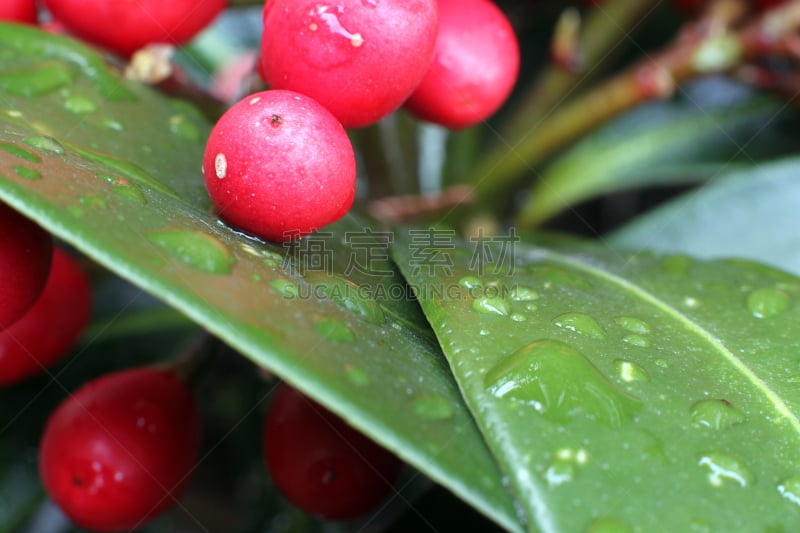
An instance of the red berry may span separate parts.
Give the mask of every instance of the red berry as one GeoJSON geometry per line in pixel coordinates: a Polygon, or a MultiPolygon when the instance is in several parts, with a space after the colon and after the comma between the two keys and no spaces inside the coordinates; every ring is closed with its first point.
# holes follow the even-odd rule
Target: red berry
{"type": "Polygon", "coordinates": [[[391,485],[403,465],[398,458],[349,426],[344,421],[289,386],[280,385],[273,395],[264,425],[264,453],[267,467],[276,486],[289,502],[309,513],[333,520],[340,520],[354,518],[371,510],[391,493],[391,485]]]}
{"type": "Polygon", "coordinates": [[[520,61],[519,47],[513,28],[503,12],[490,0],[439,0],[440,22],[433,62],[419,85],[406,103],[406,108],[417,117],[452,128],[461,128],[477,124],[492,115],[507,99],[517,78],[520,61]]]}
{"type": "Polygon", "coordinates": [[[89,282],[77,262],[61,249],[56,248],[53,254],[52,268],[43,292],[32,308],[20,319],[0,334],[0,385],[13,384],[25,378],[39,373],[51,366],[69,351],[82,333],[89,321],[91,304],[91,290],[89,282]]]}
{"type": "Polygon", "coordinates": [[[37,9],[35,0],[3,0],[0,4],[0,21],[11,21],[32,24],[36,24],[37,20],[37,9]]]}
{"type": "Polygon", "coordinates": [[[41,293],[49,275],[53,247],[51,235],[31,221],[4,204],[0,203],[0,303],[0,331],[8,327],[22,317],[32,306],[41,293]]]}
{"type": "Polygon", "coordinates": [[[343,127],[328,111],[311,98],[290,91],[274,90],[252,94],[231,107],[215,125],[207,142],[203,164],[206,187],[218,213],[228,223],[244,231],[271,241],[282,241],[310,233],[342,217],[349,209],[354,198],[356,169],[353,148],[343,127]]]}
{"type": "Polygon", "coordinates": [[[189,40],[207,26],[224,8],[226,0],[127,0],[123,1],[97,0],[44,0],[44,4],[50,11],[55,19],[59,20],[70,32],[81,38],[125,56],[129,56],[146,45],[156,43],[179,45],[189,40]]]}
{"type": "Polygon", "coordinates": [[[46,491],[52,499],[76,525],[90,530],[105,531],[130,531],[175,504],[175,499],[188,484],[188,476],[198,460],[200,445],[200,419],[192,392],[172,372],[150,368],[138,368],[112,373],[85,384],[59,406],[50,417],[45,427],[39,454],[39,469],[46,491]]]}
{"type": "Polygon", "coordinates": [[[435,42],[438,14],[435,0],[340,0],[335,3],[305,0],[268,0],[265,5],[260,68],[265,80],[272,88],[293,90],[311,96],[332,112],[345,127],[359,127],[373,123],[398,108],[420,81],[431,60],[435,42]]]}

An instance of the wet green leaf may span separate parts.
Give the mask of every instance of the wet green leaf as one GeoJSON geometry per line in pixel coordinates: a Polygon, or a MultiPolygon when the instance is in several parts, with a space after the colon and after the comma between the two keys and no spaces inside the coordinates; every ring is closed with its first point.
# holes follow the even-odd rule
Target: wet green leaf
{"type": "Polygon", "coordinates": [[[719,177],[735,168],[751,167],[772,157],[797,151],[800,141],[791,131],[796,131],[800,116],[786,107],[783,101],[771,97],[754,95],[751,91],[717,80],[710,80],[685,90],[679,101],[653,103],[633,111],[590,134],[551,163],[540,176],[519,216],[522,226],[532,226],[540,224],[566,208],[599,195],[624,189],[656,185],[679,185],[719,177]]]}
{"type": "Polygon", "coordinates": [[[743,257],[766,263],[800,275],[800,239],[797,232],[797,214],[800,209],[800,183],[797,178],[800,159],[792,158],[742,171],[732,172],[717,182],[672,201],[636,219],[610,236],[610,241],[619,247],[642,248],[671,253],[683,253],[702,258],[743,257]]]}
{"type": "Polygon", "coordinates": [[[292,383],[508,528],[519,529],[513,506],[496,466],[459,395],[440,352],[415,304],[388,259],[388,243],[354,220],[344,220],[326,232],[283,247],[248,238],[226,227],[212,213],[200,171],[204,140],[211,128],[190,106],[164,98],[147,88],[124,80],[93,51],[69,40],[19,26],[3,26],[0,35],[0,154],[0,197],[88,256],[176,308],[257,363],[292,383]],[[43,78],[34,94],[12,88],[27,84],[34,77],[43,78]]]}
{"type": "Polygon", "coordinates": [[[800,320],[800,278],[748,261],[703,262],[681,256],[617,253],[606,248],[572,245],[570,250],[547,249],[493,237],[470,244],[424,245],[424,256],[415,240],[398,239],[393,255],[419,295],[467,402],[531,524],[543,531],[601,531],[613,524],[615,531],[691,531],[701,525],[709,531],[763,531],[772,526],[789,532],[800,529],[800,506],[796,491],[800,465],[800,347],[796,328],[800,320]]]}

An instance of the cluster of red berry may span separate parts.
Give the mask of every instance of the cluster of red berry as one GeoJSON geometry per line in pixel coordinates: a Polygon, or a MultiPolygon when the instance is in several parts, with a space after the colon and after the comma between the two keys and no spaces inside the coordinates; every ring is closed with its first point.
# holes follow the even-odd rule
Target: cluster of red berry
{"type": "Polygon", "coordinates": [[[403,106],[416,117],[455,129],[479,123],[494,113],[511,93],[518,71],[520,58],[515,34],[505,15],[489,0],[340,0],[336,2],[268,0],[263,10],[263,34],[258,71],[271,90],[250,95],[233,106],[217,123],[207,143],[203,166],[206,186],[219,215],[234,227],[270,241],[282,241],[307,234],[342,217],[349,210],[355,195],[356,164],[353,150],[345,129],[370,125],[403,106]]]}

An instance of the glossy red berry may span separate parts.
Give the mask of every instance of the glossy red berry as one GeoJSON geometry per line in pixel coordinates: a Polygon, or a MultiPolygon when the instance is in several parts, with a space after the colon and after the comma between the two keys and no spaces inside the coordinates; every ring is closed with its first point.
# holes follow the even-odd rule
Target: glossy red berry
{"type": "Polygon", "coordinates": [[[37,20],[37,9],[35,0],[3,0],[0,4],[0,21],[9,21],[26,23],[31,24],[36,24],[37,20]]]}
{"type": "Polygon", "coordinates": [[[260,72],[271,88],[292,90],[311,96],[332,112],[345,127],[360,127],[375,122],[398,108],[420,81],[432,58],[438,21],[438,12],[435,0],[340,0],[336,2],[321,2],[317,0],[268,0],[263,14],[264,26],[261,48],[260,72]]]}
{"type": "Polygon", "coordinates": [[[488,118],[506,101],[517,79],[520,61],[519,46],[512,26],[502,11],[490,0],[439,0],[440,22],[433,62],[419,85],[406,103],[406,108],[416,117],[455,129],[462,128],[476,124],[488,118]]]}
{"type": "Polygon", "coordinates": [[[50,417],[45,427],[39,454],[40,475],[48,495],[77,526],[94,531],[131,531],[172,506],[187,484],[189,475],[197,462],[200,446],[200,419],[192,392],[172,372],[150,368],[137,368],[109,374],[85,384],[59,406],[50,417]]]}
{"type": "Polygon", "coordinates": [[[0,203],[0,303],[0,331],[8,327],[22,317],[32,306],[41,293],[49,276],[53,246],[50,234],[5,204],[0,203]]]}
{"type": "Polygon", "coordinates": [[[289,502],[309,513],[333,520],[340,520],[354,518],[368,512],[386,498],[402,464],[395,456],[349,426],[341,419],[289,386],[281,384],[273,395],[264,425],[264,453],[267,467],[276,486],[289,502]]]}
{"type": "Polygon", "coordinates": [[[207,142],[203,163],[205,183],[212,201],[221,218],[234,227],[270,241],[283,241],[310,233],[340,218],[349,210],[354,198],[356,169],[353,148],[343,127],[326,109],[310,98],[290,91],[273,90],[252,94],[231,107],[215,125],[207,142]]]}
{"type": "Polygon", "coordinates": [[[22,318],[0,333],[0,385],[9,385],[36,374],[51,366],[67,353],[81,335],[89,321],[91,304],[91,289],[88,279],[76,261],[60,248],[56,248],[53,254],[52,268],[43,292],[33,306],[22,318]]]}
{"type": "Polygon", "coordinates": [[[87,41],[126,56],[149,44],[158,43],[179,45],[188,41],[208,25],[224,8],[227,0],[129,0],[121,1],[99,0],[44,0],[44,4],[56,19],[60,22],[73,34],[87,41]]]}

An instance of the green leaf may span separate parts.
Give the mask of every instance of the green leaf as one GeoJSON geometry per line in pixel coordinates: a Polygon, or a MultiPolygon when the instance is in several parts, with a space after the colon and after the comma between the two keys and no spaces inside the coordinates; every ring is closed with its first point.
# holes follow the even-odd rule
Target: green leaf
{"type": "Polygon", "coordinates": [[[252,239],[223,225],[212,212],[200,172],[204,141],[211,127],[188,105],[166,99],[148,88],[124,80],[92,50],[71,41],[25,27],[6,25],[0,31],[0,197],[101,264],[178,309],[260,365],[287,380],[509,529],[519,529],[516,513],[496,467],[413,300],[405,296],[405,287],[388,260],[388,244],[351,218],[341,222],[326,233],[303,239],[286,248],[252,239]],[[362,273],[353,270],[370,248],[373,260],[362,273]],[[440,409],[415,408],[433,403],[440,409]]]}
{"type": "Polygon", "coordinates": [[[562,251],[515,243],[508,236],[474,241],[472,245],[399,238],[393,255],[417,292],[465,398],[531,524],[542,531],[689,531],[764,531],[768,526],[791,532],[800,529],[800,500],[797,489],[800,472],[800,364],[797,325],[800,321],[800,279],[774,269],[745,261],[700,262],[681,256],[626,254],[585,246],[562,251]]]}
{"type": "Polygon", "coordinates": [[[714,79],[687,89],[682,100],[653,103],[626,114],[583,139],[546,168],[533,188],[519,216],[522,226],[538,225],[568,207],[602,194],[624,189],[654,185],[679,185],[717,176],[736,167],[749,166],[777,155],[792,153],[798,146],[797,138],[787,134],[797,128],[798,114],[773,97],[755,95],[750,91],[714,79]]]}
{"type": "Polygon", "coordinates": [[[800,276],[800,239],[797,232],[797,214],[800,209],[800,183],[797,179],[800,158],[792,158],[742,171],[731,172],[722,179],[672,201],[640,217],[612,234],[609,239],[612,244],[625,248],[644,248],[662,252],[683,253],[702,258],[743,257],[767,263],[800,276]]]}

